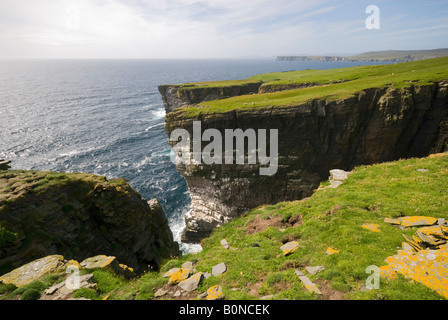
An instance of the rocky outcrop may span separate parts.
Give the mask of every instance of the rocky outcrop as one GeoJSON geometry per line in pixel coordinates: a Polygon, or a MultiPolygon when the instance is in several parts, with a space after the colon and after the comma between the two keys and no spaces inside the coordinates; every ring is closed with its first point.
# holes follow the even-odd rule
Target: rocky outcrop
{"type": "MultiPolygon", "coordinates": [[[[278,158],[278,172],[273,176],[259,176],[260,165],[212,165],[178,164],[177,168],[187,181],[192,201],[192,209],[186,216],[186,228],[182,240],[188,242],[197,242],[208,235],[215,227],[227,222],[260,205],[299,199],[310,196],[320,183],[328,178],[328,171],[336,168],[349,171],[356,166],[396,160],[401,158],[418,157],[447,150],[445,126],[448,115],[448,81],[398,89],[391,87],[366,89],[351,97],[343,100],[333,100],[317,99],[292,106],[243,109],[217,113],[202,113],[197,116],[190,116],[180,110],[166,114],[166,130],[169,136],[175,129],[186,129],[193,137],[193,121],[201,121],[203,132],[208,129],[218,129],[224,137],[224,129],[267,129],[277,129],[279,135],[278,158]]],[[[174,106],[168,106],[167,110],[175,110],[174,106]]]]}
{"type": "Polygon", "coordinates": [[[178,244],[174,240],[165,214],[158,200],[146,201],[122,179],[108,180],[106,178],[90,174],[29,171],[0,171],[0,270],[4,272],[18,267],[35,259],[50,255],[59,254],[68,259],[80,260],[101,254],[115,256],[118,260],[140,272],[146,270],[148,266],[158,267],[162,260],[179,254],[178,244]]]}
{"type": "Polygon", "coordinates": [[[6,170],[10,169],[10,165],[11,161],[7,161],[2,159],[0,159],[0,170],[6,170]]]}
{"type": "Polygon", "coordinates": [[[167,113],[172,111],[182,106],[187,105],[196,104],[201,102],[214,100],[247,94],[257,93],[262,83],[262,81],[251,80],[253,81],[245,81],[240,84],[237,84],[225,86],[211,86],[183,85],[165,85],[159,86],[159,91],[161,94],[164,105],[167,113]]]}

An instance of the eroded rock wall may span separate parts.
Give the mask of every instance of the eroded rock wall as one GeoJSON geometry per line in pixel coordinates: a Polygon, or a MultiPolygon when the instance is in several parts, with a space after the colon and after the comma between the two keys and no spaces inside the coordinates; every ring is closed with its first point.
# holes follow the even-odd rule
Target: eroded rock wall
{"type": "Polygon", "coordinates": [[[0,197],[0,270],[15,268],[35,259],[54,254],[59,254],[69,259],[81,260],[96,255],[114,255],[123,263],[133,268],[138,272],[147,270],[148,266],[156,267],[165,259],[179,254],[178,244],[174,241],[165,213],[157,200],[146,201],[123,180],[108,180],[103,177],[87,174],[68,174],[33,171],[2,171],[0,175],[1,190],[0,197]]]}
{"type": "Polygon", "coordinates": [[[194,118],[187,116],[181,111],[168,113],[166,117],[166,130],[169,136],[174,129],[185,128],[193,137],[193,121],[201,121],[203,131],[210,128],[217,129],[224,135],[225,129],[278,129],[279,137],[279,165],[277,173],[273,176],[260,176],[259,171],[260,165],[193,165],[178,164],[177,168],[186,179],[192,200],[192,210],[186,217],[187,227],[183,235],[183,241],[196,242],[205,237],[216,227],[233,219],[255,207],[265,204],[272,204],[288,200],[295,200],[310,196],[321,181],[328,179],[329,170],[334,169],[352,170],[355,166],[395,160],[402,158],[417,157],[447,150],[446,122],[448,115],[448,81],[425,86],[413,86],[403,89],[386,88],[365,90],[353,97],[340,101],[316,100],[295,106],[246,109],[214,114],[203,114],[194,118]]]}

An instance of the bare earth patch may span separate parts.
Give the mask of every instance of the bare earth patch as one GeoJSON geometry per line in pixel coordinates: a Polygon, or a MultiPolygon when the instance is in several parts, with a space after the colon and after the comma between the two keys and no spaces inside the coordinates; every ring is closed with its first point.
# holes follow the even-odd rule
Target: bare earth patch
{"type": "Polygon", "coordinates": [[[264,218],[258,216],[250,222],[247,225],[245,230],[246,234],[253,234],[261,232],[265,230],[266,228],[271,227],[279,229],[284,229],[297,226],[302,223],[302,218],[299,214],[298,216],[291,217],[288,221],[282,221],[283,217],[281,216],[276,216],[264,218]]]}

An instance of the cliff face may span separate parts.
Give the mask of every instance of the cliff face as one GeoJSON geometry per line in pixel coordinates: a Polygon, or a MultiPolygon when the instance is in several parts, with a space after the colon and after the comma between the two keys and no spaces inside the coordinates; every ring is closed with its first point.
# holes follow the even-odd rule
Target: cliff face
{"type": "MultiPolygon", "coordinates": [[[[278,129],[278,172],[272,176],[263,176],[259,174],[260,165],[190,165],[180,164],[176,167],[186,179],[192,199],[192,209],[186,218],[187,227],[183,235],[183,241],[196,242],[208,235],[215,227],[231,220],[259,205],[276,203],[288,200],[295,200],[310,196],[321,181],[326,180],[331,169],[349,170],[358,165],[370,164],[404,158],[423,156],[433,152],[447,151],[448,81],[427,85],[398,89],[388,88],[364,90],[355,96],[341,101],[314,100],[294,106],[244,109],[212,114],[205,113],[192,117],[180,110],[166,113],[166,130],[169,136],[175,129],[184,128],[193,136],[192,121],[202,121],[202,131],[211,128],[217,129],[224,135],[224,129],[278,129]]],[[[175,110],[175,106],[167,104],[167,110],[175,110]]]]}
{"type": "Polygon", "coordinates": [[[244,83],[226,86],[207,87],[195,86],[169,85],[159,86],[159,91],[161,94],[167,113],[172,111],[184,105],[201,103],[202,102],[226,98],[241,95],[257,93],[262,83],[261,81],[249,81],[244,83]]]}
{"type": "Polygon", "coordinates": [[[89,257],[101,254],[116,256],[121,262],[133,268],[138,272],[145,270],[148,266],[157,267],[165,259],[179,254],[178,244],[174,240],[166,216],[157,200],[147,202],[123,180],[114,180],[108,181],[103,177],[87,174],[71,174],[33,171],[0,171],[0,270],[5,271],[44,256],[58,254],[70,259],[82,260],[89,257]]]}

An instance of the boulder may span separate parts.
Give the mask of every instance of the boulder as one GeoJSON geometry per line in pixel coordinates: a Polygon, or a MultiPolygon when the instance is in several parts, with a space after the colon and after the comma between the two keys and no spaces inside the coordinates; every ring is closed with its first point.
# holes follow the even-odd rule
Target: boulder
{"type": "Polygon", "coordinates": [[[306,267],[305,269],[310,273],[314,275],[316,275],[316,274],[325,270],[324,266],[316,266],[314,267],[306,267]]]}
{"type": "Polygon", "coordinates": [[[59,255],[51,255],[31,262],[24,265],[0,277],[0,282],[7,284],[12,284],[17,287],[21,287],[26,285],[34,281],[51,272],[55,272],[63,270],[65,267],[65,261],[63,256],[59,255]]]}
{"type": "Polygon", "coordinates": [[[51,287],[44,291],[45,296],[41,297],[42,299],[47,300],[66,300],[70,298],[75,290],[83,288],[95,288],[98,286],[94,282],[94,278],[93,274],[87,274],[82,276],[70,275],[66,280],[55,285],[51,287]]]}
{"type": "Polygon", "coordinates": [[[224,239],[220,241],[221,245],[226,249],[229,249],[229,245],[226,239],[224,239]]]}
{"type": "Polygon", "coordinates": [[[164,274],[163,277],[169,277],[169,281],[168,284],[174,285],[180,283],[180,282],[185,280],[188,278],[192,271],[191,269],[177,268],[173,268],[164,274]]]}
{"type": "Polygon", "coordinates": [[[198,272],[189,278],[180,282],[178,285],[185,291],[189,292],[193,291],[197,289],[202,279],[203,275],[203,273],[202,272],[198,272]]]}
{"type": "Polygon", "coordinates": [[[227,267],[226,267],[225,263],[221,263],[212,267],[212,274],[213,276],[217,276],[227,271],[227,267]]]}
{"type": "Polygon", "coordinates": [[[207,294],[206,299],[209,300],[219,300],[224,298],[224,294],[223,293],[222,288],[220,285],[216,285],[211,287],[207,290],[207,294]]]}
{"type": "Polygon", "coordinates": [[[431,226],[437,223],[439,221],[435,218],[424,216],[405,216],[407,217],[402,217],[397,219],[399,220],[401,225],[405,227],[414,227],[427,226],[431,226]]]}
{"type": "Polygon", "coordinates": [[[299,242],[295,241],[292,241],[285,244],[280,248],[282,251],[284,256],[290,255],[291,254],[297,250],[299,246],[299,242]]]}
{"type": "Polygon", "coordinates": [[[310,280],[304,273],[299,270],[295,270],[295,272],[296,274],[305,286],[308,291],[312,293],[313,292],[319,295],[322,295],[321,291],[318,288],[314,283],[310,281],[310,280]]]}
{"type": "Polygon", "coordinates": [[[123,276],[127,278],[132,278],[136,276],[133,269],[123,264],[120,264],[114,256],[98,255],[97,256],[91,257],[84,260],[80,263],[80,267],[87,269],[107,269],[111,270],[117,274],[123,276]]]}

